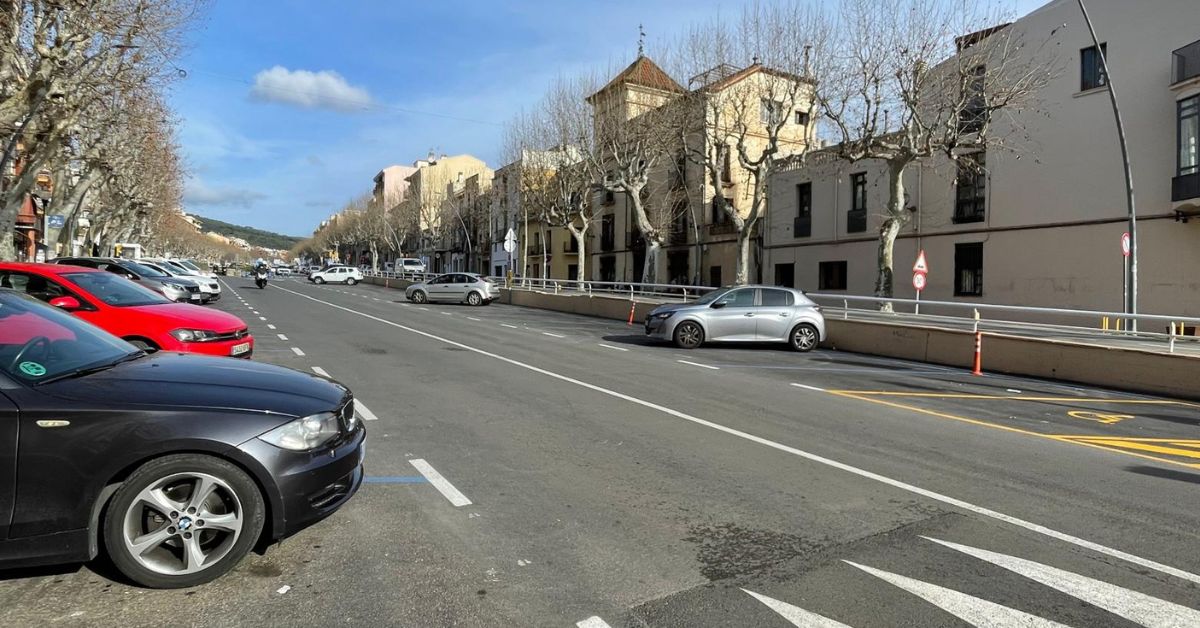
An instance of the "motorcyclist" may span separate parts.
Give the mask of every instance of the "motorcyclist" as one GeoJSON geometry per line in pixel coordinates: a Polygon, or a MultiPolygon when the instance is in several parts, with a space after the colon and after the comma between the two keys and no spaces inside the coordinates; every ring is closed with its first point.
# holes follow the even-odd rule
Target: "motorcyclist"
{"type": "Polygon", "coordinates": [[[255,263],[253,274],[254,276],[256,285],[260,288],[266,287],[266,279],[269,275],[269,268],[266,263],[262,258],[258,258],[255,263]]]}

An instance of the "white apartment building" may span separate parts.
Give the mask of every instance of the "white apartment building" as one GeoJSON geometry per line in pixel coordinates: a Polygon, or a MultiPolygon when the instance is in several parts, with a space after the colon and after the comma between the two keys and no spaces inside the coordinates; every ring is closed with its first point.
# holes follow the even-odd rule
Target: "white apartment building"
{"type": "MultiPolygon", "coordinates": [[[[1122,311],[1124,274],[1121,236],[1127,229],[1127,209],[1121,155],[1112,108],[1093,42],[1076,0],[1054,0],[1011,24],[1030,41],[1052,43],[1042,49],[1054,53],[1062,70],[1041,93],[1041,111],[1022,114],[1029,138],[1020,152],[986,154],[983,174],[960,173],[947,160],[931,159],[910,167],[906,174],[907,206],[915,212],[895,246],[896,297],[913,298],[910,269],[919,250],[925,250],[930,268],[923,298],[1115,311],[1122,311]]],[[[1200,125],[1200,4],[1195,0],[1088,0],[1088,8],[1107,56],[1126,127],[1136,195],[1141,312],[1200,316],[1200,173],[1197,144],[1200,125]]],[[[783,170],[773,179],[764,242],[763,280],[812,291],[870,295],[876,278],[877,238],[887,198],[885,170],[880,162],[842,162],[827,150],[814,152],[806,165],[783,170]]]]}

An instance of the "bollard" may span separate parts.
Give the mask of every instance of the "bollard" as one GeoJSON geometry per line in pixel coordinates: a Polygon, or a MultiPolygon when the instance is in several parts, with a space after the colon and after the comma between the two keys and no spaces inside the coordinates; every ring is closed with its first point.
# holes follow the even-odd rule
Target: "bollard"
{"type": "MultiPolygon", "coordinates": [[[[1171,322],[1170,325],[1169,353],[1174,353],[1175,344],[1176,340],[1176,326],[1175,322],[1171,322]]],[[[1180,325],[1180,331],[1182,331],[1182,322],[1180,325]]]]}
{"type": "Polygon", "coordinates": [[[975,337],[975,348],[972,374],[978,376],[982,375],[981,364],[981,355],[982,333],[976,330],[975,337]]]}
{"type": "Polygon", "coordinates": [[[634,321],[636,303],[631,300],[631,306],[628,321],[628,326],[632,326],[634,321]]]}

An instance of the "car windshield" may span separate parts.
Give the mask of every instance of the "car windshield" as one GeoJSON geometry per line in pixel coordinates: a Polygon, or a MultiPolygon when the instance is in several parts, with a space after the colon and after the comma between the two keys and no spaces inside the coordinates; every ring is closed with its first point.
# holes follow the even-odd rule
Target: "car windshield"
{"type": "Polygon", "coordinates": [[[160,275],[164,276],[173,277],[174,273],[170,272],[169,270],[162,267],[157,264],[147,262],[143,262],[141,265],[145,266],[154,270],[160,275]]]}
{"type": "Polygon", "coordinates": [[[190,261],[188,260],[176,260],[176,263],[190,270],[196,271],[200,272],[200,268],[190,261]]]}
{"type": "MultiPolygon", "coordinates": [[[[36,384],[111,365],[142,354],[133,346],[67,313],[10,290],[0,290],[0,372],[14,379],[29,384],[36,384]]],[[[110,276],[99,273],[89,273],[100,276],[110,276]]]]}
{"type": "Polygon", "coordinates": [[[108,273],[82,272],[62,275],[98,299],[110,306],[123,307],[165,304],[172,302],[159,294],[136,284],[122,277],[108,273]]]}
{"type": "Polygon", "coordinates": [[[710,304],[729,292],[730,288],[722,288],[708,293],[699,299],[691,303],[698,305],[705,305],[710,304]]]}

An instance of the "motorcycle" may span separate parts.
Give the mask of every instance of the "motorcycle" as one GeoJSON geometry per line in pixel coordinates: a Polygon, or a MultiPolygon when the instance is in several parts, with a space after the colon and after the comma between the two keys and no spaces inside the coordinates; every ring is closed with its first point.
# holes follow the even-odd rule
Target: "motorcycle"
{"type": "Polygon", "coordinates": [[[260,270],[255,270],[255,285],[261,289],[265,289],[267,282],[268,274],[266,270],[260,270]]]}

